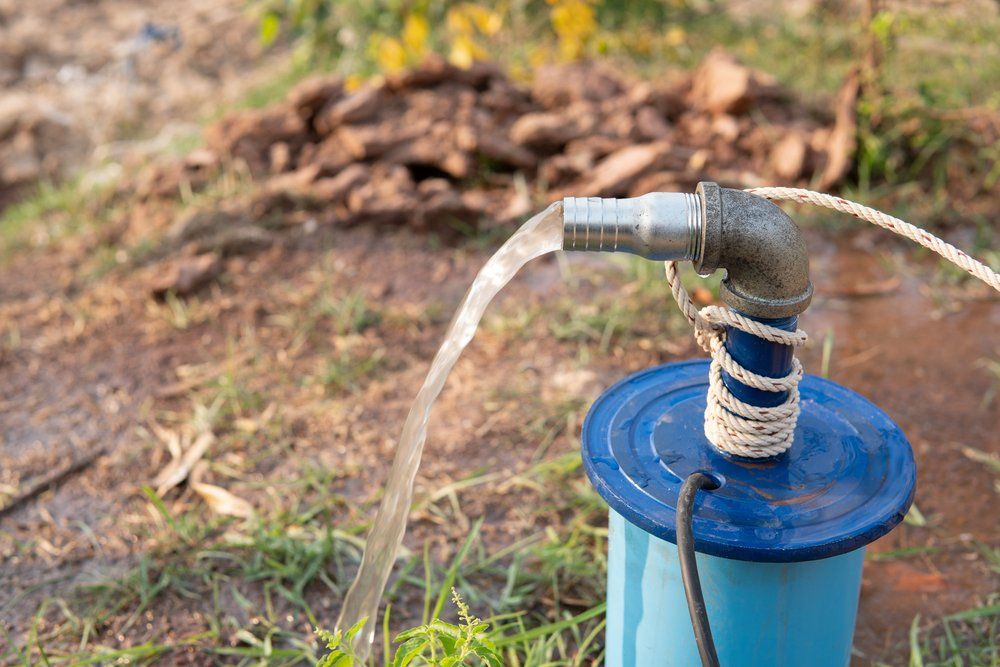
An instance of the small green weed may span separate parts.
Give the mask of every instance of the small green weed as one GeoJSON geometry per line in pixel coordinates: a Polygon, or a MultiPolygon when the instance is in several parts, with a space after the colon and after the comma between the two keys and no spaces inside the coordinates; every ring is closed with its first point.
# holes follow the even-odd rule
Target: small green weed
{"type": "Polygon", "coordinates": [[[352,627],[345,632],[338,630],[332,632],[318,628],[315,632],[317,636],[325,645],[329,652],[316,663],[317,667],[352,667],[356,662],[360,662],[361,658],[357,655],[353,648],[355,639],[367,622],[368,618],[363,618],[352,627]]]}
{"type": "Polygon", "coordinates": [[[353,292],[340,299],[334,298],[326,291],[316,305],[315,312],[318,316],[331,318],[335,332],[338,336],[362,332],[381,323],[382,315],[378,310],[371,307],[363,295],[358,292],[353,292]]]}
{"type": "Polygon", "coordinates": [[[78,181],[72,180],[59,184],[43,181],[38,184],[34,193],[0,212],[0,256],[4,256],[28,244],[43,245],[73,233],[95,218],[102,219],[108,213],[102,209],[104,190],[86,191],[78,181]]]}
{"type": "Polygon", "coordinates": [[[995,594],[984,605],[944,617],[940,622],[927,629],[921,629],[921,616],[915,616],[910,629],[910,667],[994,667],[1000,663],[1000,599],[995,594]]]}
{"type": "Polygon", "coordinates": [[[453,587],[452,598],[462,623],[457,625],[437,619],[428,624],[415,627],[397,635],[394,642],[399,644],[392,661],[392,667],[406,667],[416,660],[443,667],[469,664],[469,660],[493,667],[500,667],[503,663],[499,652],[489,633],[490,624],[482,621],[471,614],[467,605],[453,587]]]}
{"type": "Polygon", "coordinates": [[[353,391],[359,387],[363,379],[370,377],[385,362],[385,352],[379,349],[368,355],[357,355],[345,350],[326,360],[319,377],[320,382],[332,393],[353,391]]]}

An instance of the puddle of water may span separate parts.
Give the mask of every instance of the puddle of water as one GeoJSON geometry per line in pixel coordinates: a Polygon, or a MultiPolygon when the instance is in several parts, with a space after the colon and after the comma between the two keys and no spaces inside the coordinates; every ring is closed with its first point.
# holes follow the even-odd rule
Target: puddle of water
{"type": "Polygon", "coordinates": [[[404,534],[412,498],[414,481],[420,462],[431,410],[452,368],[473,337],[486,308],[496,295],[528,261],[562,247],[563,227],[561,203],[555,203],[529,220],[491,257],[480,271],[466,294],[433,361],[423,384],[411,406],[404,424],[384,495],[369,535],[359,571],[347,595],[337,623],[337,628],[348,629],[365,617],[369,620],[358,639],[357,652],[366,657],[374,640],[379,603],[404,534]]]}

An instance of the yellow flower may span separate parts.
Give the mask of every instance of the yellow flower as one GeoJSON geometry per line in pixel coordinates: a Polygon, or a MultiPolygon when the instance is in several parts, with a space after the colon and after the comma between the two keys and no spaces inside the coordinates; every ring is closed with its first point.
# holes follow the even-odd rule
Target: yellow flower
{"type": "Polygon", "coordinates": [[[382,72],[393,73],[403,70],[407,65],[408,59],[406,50],[401,42],[397,39],[390,37],[382,36],[378,42],[376,53],[376,60],[382,72]]]}
{"type": "Polygon", "coordinates": [[[427,51],[427,44],[429,33],[429,26],[426,18],[422,15],[411,13],[406,16],[402,33],[402,40],[410,54],[416,60],[421,60],[427,51]]]}
{"type": "Polygon", "coordinates": [[[450,62],[460,68],[467,69],[477,60],[485,59],[487,55],[485,51],[481,46],[477,44],[473,38],[467,35],[458,35],[453,38],[449,55],[450,62]]]}
{"type": "Polygon", "coordinates": [[[357,74],[351,74],[345,79],[344,87],[347,92],[353,92],[360,88],[366,81],[365,77],[357,74]]]}
{"type": "Polygon", "coordinates": [[[683,27],[676,25],[672,25],[667,31],[665,35],[665,41],[668,46],[676,48],[683,45],[688,37],[683,27]]]}
{"type": "Polygon", "coordinates": [[[503,22],[502,14],[483,6],[471,3],[462,3],[450,8],[446,15],[446,25],[449,33],[451,46],[449,60],[458,67],[469,68],[474,61],[486,58],[488,54],[476,38],[493,36],[501,29],[503,22]]]}
{"type": "Polygon", "coordinates": [[[463,5],[458,5],[449,9],[446,15],[446,26],[449,32],[457,34],[471,34],[474,30],[473,24],[465,11],[463,11],[463,5]]]}
{"type": "Polygon", "coordinates": [[[564,58],[571,60],[579,58],[591,36],[596,32],[597,26],[594,10],[587,0],[555,0],[550,15],[551,22],[559,41],[560,51],[564,58]]]}
{"type": "Polygon", "coordinates": [[[480,5],[470,4],[465,4],[463,7],[469,18],[483,36],[493,36],[502,28],[503,22],[503,16],[497,12],[480,5]]]}

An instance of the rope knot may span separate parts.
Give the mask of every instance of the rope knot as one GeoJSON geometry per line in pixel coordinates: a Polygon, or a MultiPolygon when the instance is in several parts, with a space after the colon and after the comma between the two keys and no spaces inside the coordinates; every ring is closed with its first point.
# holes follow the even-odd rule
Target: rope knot
{"type": "Polygon", "coordinates": [[[800,329],[791,332],[764,324],[725,307],[711,305],[697,310],[681,284],[675,262],[666,262],[666,277],[675,299],[686,317],[693,326],[696,341],[711,357],[704,429],[706,437],[719,450],[732,455],[750,458],[760,458],[774,456],[786,451],[792,444],[799,411],[798,385],[803,375],[803,368],[798,359],[793,357],[791,373],[782,378],[773,378],[753,373],[736,362],[725,347],[727,327],[735,328],[770,342],[796,347],[805,344],[808,335],[800,329]],[[787,394],[787,398],[779,406],[763,408],[742,401],[731,392],[723,380],[723,373],[728,374],[740,383],[762,391],[787,394]]]}
{"type": "Polygon", "coordinates": [[[724,343],[726,338],[726,329],[717,311],[722,310],[717,306],[710,305],[703,308],[697,312],[693,323],[695,339],[698,345],[706,352],[711,353],[712,348],[716,341],[724,343]]]}

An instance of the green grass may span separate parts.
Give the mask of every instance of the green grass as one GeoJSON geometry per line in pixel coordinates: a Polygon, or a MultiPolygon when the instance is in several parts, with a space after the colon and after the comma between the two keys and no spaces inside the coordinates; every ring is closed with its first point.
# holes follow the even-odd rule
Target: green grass
{"type": "Polygon", "coordinates": [[[0,258],[7,258],[13,252],[35,242],[43,244],[79,231],[91,218],[94,212],[88,205],[92,200],[77,181],[70,180],[60,184],[54,184],[44,181],[39,183],[34,192],[0,212],[0,258]]]}
{"type": "Polygon", "coordinates": [[[209,626],[175,642],[147,644],[122,650],[120,656],[143,658],[172,653],[183,647],[196,646],[202,651],[215,652],[230,643],[245,657],[267,657],[269,643],[283,657],[313,657],[315,646],[311,639],[285,626],[292,616],[315,626],[317,619],[304,594],[308,586],[327,590],[339,599],[348,576],[345,567],[359,558],[361,542],[353,531],[314,527],[312,521],[322,510],[287,508],[243,530],[234,531],[232,522],[187,513],[173,517],[151,489],[146,492],[168,525],[157,539],[157,548],[121,577],[77,588],[64,598],[53,598],[38,612],[41,619],[51,606],[59,610],[54,630],[45,637],[35,637],[20,651],[39,656],[44,652],[51,661],[85,664],[88,660],[99,663],[119,655],[110,643],[114,634],[125,633],[142,618],[145,611],[173,601],[200,610],[209,626]],[[78,645],[80,650],[68,652],[45,646],[78,645]]]}
{"type": "MultiPolygon", "coordinates": [[[[585,363],[592,359],[606,357],[610,352],[639,344],[650,350],[655,339],[674,339],[691,335],[690,326],[676,306],[664,276],[663,264],[635,257],[619,257],[615,256],[603,267],[588,266],[585,270],[576,271],[568,266],[564,267],[565,296],[545,306],[543,312],[533,312],[530,317],[513,315],[514,321],[521,316],[524,326],[537,322],[541,325],[530,329],[536,335],[548,336],[558,341],[576,343],[578,347],[577,361],[585,363]],[[579,298],[579,294],[587,294],[585,301],[579,298]]],[[[698,277],[688,266],[682,269],[682,280],[688,290],[703,289],[713,300],[718,298],[721,272],[707,278],[698,277]]]]}
{"type": "Polygon", "coordinates": [[[994,595],[984,605],[946,616],[928,627],[922,627],[920,615],[914,618],[910,631],[910,667],[994,667],[1000,663],[1000,597],[994,595]]]}
{"type": "Polygon", "coordinates": [[[358,389],[362,383],[369,381],[374,378],[376,373],[383,365],[385,361],[385,353],[379,349],[371,354],[356,354],[349,351],[342,351],[329,357],[323,362],[323,366],[318,375],[318,381],[332,393],[347,392],[358,389]]]}
{"type": "MultiPolygon", "coordinates": [[[[367,525],[344,518],[360,511],[335,491],[340,480],[355,473],[349,469],[333,471],[304,461],[299,476],[255,485],[269,490],[269,502],[256,519],[244,522],[215,516],[196,505],[178,512],[151,489],[144,489],[145,500],[161,521],[142,537],[153,545],[124,572],[92,583],[60,589],[37,610],[34,630],[25,638],[11,638],[0,659],[13,659],[19,664],[106,664],[113,661],[146,664],[193,652],[241,664],[315,664],[325,650],[310,629],[328,625],[359,561],[367,525]],[[157,634],[132,646],[119,645],[114,637],[133,635],[148,618],[158,618],[167,610],[179,610],[169,640],[157,634]]],[[[423,636],[428,627],[454,627],[455,609],[446,603],[454,587],[488,626],[479,631],[508,665],[580,665],[600,654],[605,570],[605,507],[583,478],[578,452],[545,458],[507,483],[526,490],[556,488],[534,511],[552,526],[500,549],[488,549],[479,536],[480,518],[448,563],[438,563],[427,550],[400,563],[386,599],[389,606],[422,596],[424,614],[403,639],[423,636]]],[[[226,431],[222,397],[190,418],[226,431]]],[[[455,484],[456,501],[476,483],[455,484]]],[[[444,504],[437,514],[447,518],[459,506],[444,504]]],[[[216,449],[226,450],[224,434],[216,449]]]]}
{"type": "Polygon", "coordinates": [[[336,335],[341,336],[360,333],[379,324],[382,318],[382,313],[377,309],[371,306],[362,293],[355,291],[340,298],[336,297],[331,283],[327,282],[323,286],[319,297],[313,307],[313,314],[319,318],[328,318],[336,335]]]}
{"type": "MultiPolygon", "coordinates": [[[[523,612],[495,615],[485,622],[474,616],[454,585],[483,524],[480,520],[474,527],[438,584],[434,579],[425,556],[424,614],[421,624],[403,631],[390,640],[386,631],[383,664],[394,667],[407,665],[416,658],[418,664],[464,665],[469,664],[497,666],[505,664],[532,667],[588,664],[603,654],[598,638],[605,624],[599,619],[606,607],[601,602],[577,614],[565,613],[557,620],[527,629],[523,612]],[[459,625],[442,619],[448,591],[458,614],[459,625]]],[[[319,632],[330,650],[319,665],[349,665],[357,663],[351,641],[368,619],[363,619],[343,636],[339,633],[319,632]]],[[[391,616],[391,607],[386,613],[386,620],[391,616]]]]}

